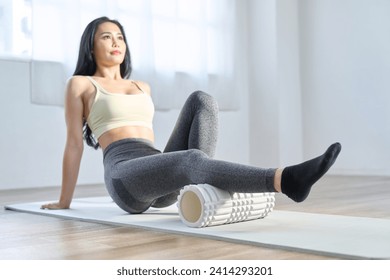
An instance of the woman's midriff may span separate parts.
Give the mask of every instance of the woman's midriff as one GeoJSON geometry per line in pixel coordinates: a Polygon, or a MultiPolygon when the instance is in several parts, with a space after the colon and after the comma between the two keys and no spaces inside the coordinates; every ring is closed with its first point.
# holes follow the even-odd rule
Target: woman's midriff
{"type": "Polygon", "coordinates": [[[100,145],[103,150],[110,144],[116,141],[124,139],[133,138],[140,138],[150,140],[148,141],[154,142],[154,133],[152,129],[146,127],[136,126],[124,126],[126,127],[121,127],[110,130],[106,132],[99,137],[98,141],[100,145]]]}

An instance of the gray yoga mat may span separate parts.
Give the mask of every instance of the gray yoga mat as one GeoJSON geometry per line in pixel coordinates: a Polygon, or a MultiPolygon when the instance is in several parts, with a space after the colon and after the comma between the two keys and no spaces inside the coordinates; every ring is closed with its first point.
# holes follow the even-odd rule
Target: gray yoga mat
{"type": "Polygon", "coordinates": [[[39,208],[44,202],[23,203],[6,206],[6,209],[30,213],[105,224],[127,226],[172,233],[181,234],[245,244],[313,253],[329,256],[351,259],[390,259],[390,220],[384,219],[330,215],[283,211],[273,211],[266,218],[250,221],[204,228],[192,228],[185,225],[179,217],[177,206],[173,206],[163,209],[151,209],[140,215],[131,215],[118,208],[109,197],[91,197],[93,198],[74,199],[70,210],[43,210],[39,208]]]}

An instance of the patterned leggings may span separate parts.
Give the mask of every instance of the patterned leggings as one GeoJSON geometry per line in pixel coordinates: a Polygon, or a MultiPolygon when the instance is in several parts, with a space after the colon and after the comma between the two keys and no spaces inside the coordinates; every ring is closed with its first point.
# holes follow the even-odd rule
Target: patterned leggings
{"type": "Polygon", "coordinates": [[[104,151],[104,159],[105,181],[108,192],[117,205],[129,213],[142,213],[150,207],[163,208],[176,202],[180,189],[186,185],[207,183],[221,189],[232,192],[274,192],[273,182],[276,169],[265,169],[251,166],[213,159],[216,147],[218,128],[218,107],[214,99],[208,94],[198,91],[191,94],[182,109],[175,127],[163,152],[155,149],[152,142],[144,139],[124,139],[111,143],[104,151]]]}

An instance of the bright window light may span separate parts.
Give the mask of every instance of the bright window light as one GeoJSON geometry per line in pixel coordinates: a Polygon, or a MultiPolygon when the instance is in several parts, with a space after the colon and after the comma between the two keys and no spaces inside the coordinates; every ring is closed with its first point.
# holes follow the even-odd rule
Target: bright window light
{"type": "Polygon", "coordinates": [[[0,55],[22,57],[27,57],[31,56],[32,50],[31,21],[31,0],[1,0],[0,3],[0,55]]]}

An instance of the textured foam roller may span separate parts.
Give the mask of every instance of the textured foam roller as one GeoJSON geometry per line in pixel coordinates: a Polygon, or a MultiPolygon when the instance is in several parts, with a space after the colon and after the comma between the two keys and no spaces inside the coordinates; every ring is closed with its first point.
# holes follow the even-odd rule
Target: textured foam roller
{"type": "Polygon", "coordinates": [[[183,223],[190,227],[203,227],[234,223],[263,218],[269,214],[273,210],[275,203],[275,197],[274,193],[232,193],[219,189],[207,184],[200,184],[198,185],[186,185],[180,192],[178,199],[178,207],[180,217],[183,223]]]}

